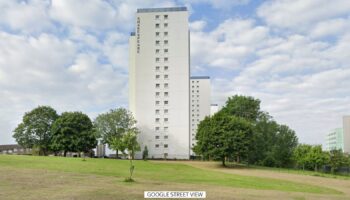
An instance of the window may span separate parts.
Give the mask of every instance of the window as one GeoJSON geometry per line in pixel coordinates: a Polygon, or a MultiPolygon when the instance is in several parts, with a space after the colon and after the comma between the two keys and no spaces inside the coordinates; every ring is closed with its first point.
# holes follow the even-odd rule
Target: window
{"type": "Polygon", "coordinates": [[[159,114],[160,112],[160,110],[158,109],[154,111],[156,112],[154,113],[159,114]]]}
{"type": "Polygon", "coordinates": [[[164,144],[164,148],[168,148],[168,144],[164,144]]]}
{"type": "Polygon", "coordinates": [[[164,153],[164,154],[165,159],[168,155],[168,153],[164,153]]]}
{"type": "Polygon", "coordinates": [[[168,131],[168,127],[164,127],[164,130],[165,132],[168,131]]]}
{"type": "Polygon", "coordinates": [[[164,32],[164,36],[168,36],[168,32],[164,32]]]}
{"type": "Polygon", "coordinates": [[[161,17],[159,15],[155,15],[155,19],[159,19],[161,17]]]}
{"type": "Polygon", "coordinates": [[[156,32],[155,34],[157,38],[158,37],[160,36],[160,32],[156,32]]]}
{"type": "Polygon", "coordinates": [[[168,88],[169,86],[168,82],[167,84],[166,82],[164,85],[164,88],[168,88]]]}
{"type": "Polygon", "coordinates": [[[164,92],[164,96],[167,97],[168,96],[168,92],[164,92]]]}
{"type": "Polygon", "coordinates": [[[156,103],[155,101],[156,105],[160,105],[160,101],[156,101],[156,103]]]}
{"type": "Polygon", "coordinates": [[[166,114],[168,114],[168,109],[165,109],[164,112],[166,114]]]}
{"type": "Polygon", "coordinates": [[[168,23],[164,23],[164,27],[167,28],[168,27],[168,23]]]}
{"type": "Polygon", "coordinates": [[[168,79],[168,75],[164,75],[164,79],[168,79]]]}
{"type": "Polygon", "coordinates": [[[168,66],[164,66],[164,70],[166,71],[170,68],[168,66]]]}
{"type": "Polygon", "coordinates": [[[164,118],[164,122],[168,122],[168,118],[164,118]]]}
{"type": "Polygon", "coordinates": [[[160,127],[156,127],[155,130],[158,131],[160,130],[160,127]]]}
{"type": "Polygon", "coordinates": [[[160,75],[156,75],[156,79],[159,79],[160,77],[160,75]]]}
{"type": "Polygon", "coordinates": [[[168,15],[164,15],[164,19],[168,19],[168,15]]]}
{"type": "Polygon", "coordinates": [[[168,135],[166,135],[165,134],[164,139],[168,139],[168,135]]]}
{"type": "Polygon", "coordinates": [[[160,84],[157,83],[156,86],[156,88],[160,88],[160,84]]]}
{"type": "Polygon", "coordinates": [[[168,49],[164,49],[164,53],[168,53],[168,49]]]}
{"type": "Polygon", "coordinates": [[[155,136],[155,139],[159,139],[159,136],[155,136]]]}
{"type": "Polygon", "coordinates": [[[157,22],[155,25],[156,28],[159,28],[160,26],[159,22],[158,24],[157,22]]]}
{"type": "Polygon", "coordinates": [[[155,144],[155,148],[159,148],[159,144],[155,144]]]}
{"type": "Polygon", "coordinates": [[[161,49],[156,49],[155,53],[156,51],[156,54],[159,54],[160,50],[161,49]]]}
{"type": "Polygon", "coordinates": [[[164,61],[167,62],[168,61],[168,57],[164,57],[164,61]]]}
{"type": "Polygon", "coordinates": [[[156,66],[156,71],[159,71],[160,70],[160,66],[156,66]]]}
{"type": "Polygon", "coordinates": [[[156,40],[155,44],[158,45],[160,45],[160,41],[158,40],[156,40]]]}
{"type": "Polygon", "coordinates": [[[157,58],[155,59],[157,63],[158,62],[160,61],[160,58],[157,58]]]}
{"type": "Polygon", "coordinates": [[[159,123],[160,119],[161,118],[157,118],[156,117],[155,122],[159,123]]]}
{"type": "Polygon", "coordinates": [[[168,40],[164,40],[164,45],[168,45],[168,40]]]}
{"type": "Polygon", "coordinates": [[[164,101],[164,105],[168,105],[168,101],[164,101]]]}

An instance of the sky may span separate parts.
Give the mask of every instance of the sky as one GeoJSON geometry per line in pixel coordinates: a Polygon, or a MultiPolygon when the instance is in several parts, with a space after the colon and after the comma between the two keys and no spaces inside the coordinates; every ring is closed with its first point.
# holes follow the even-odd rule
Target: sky
{"type": "Polygon", "coordinates": [[[261,109],[270,113],[278,123],[287,125],[296,131],[300,143],[324,144],[325,135],[332,129],[342,126],[342,115],[350,115],[350,1],[346,0],[154,0],[73,0],[0,0],[0,144],[15,143],[11,133],[21,121],[24,113],[40,105],[49,105],[60,113],[66,111],[81,111],[87,114],[93,119],[99,114],[114,108],[128,106],[128,34],[134,30],[136,8],[144,8],[178,6],[186,6],[190,12],[189,23],[191,34],[191,75],[210,75],[212,85],[212,103],[223,105],[228,97],[237,94],[252,96],[261,100],[261,109]]]}

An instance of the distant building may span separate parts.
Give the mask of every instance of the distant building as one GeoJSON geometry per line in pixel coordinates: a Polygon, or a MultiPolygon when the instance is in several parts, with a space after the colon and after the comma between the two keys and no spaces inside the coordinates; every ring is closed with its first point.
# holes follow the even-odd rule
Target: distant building
{"type": "Polygon", "coordinates": [[[349,153],[350,153],[350,116],[344,116],[343,119],[343,148],[344,152],[349,153]]]}
{"type": "Polygon", "coordinates": [[[191,123],[190,132],[190,142],[191,146],[190,155],[194,155],[192,149],[196,144],[196,140],[195,138],[198,124],[207,116],[210,116],[210,77],[208,76],[192,76],[190,79],[190,105],[191,103],[190,112],[190,125],[191,123]]]}
{"type": "Polygon", "coordinates": [[[328,151],[336,149],[342,149],[344,153],[350,153],[350,116],[343,116],[343,128],[337,128],[331,131],[327,134],[326,139],[325,150],[328,151]]]}
{"type": "Polygon", "coordinates": [[[30,154],[32,153],[32,149],[30,148],[25,148],[17,144],[10,144],[8,145],[0,145],[0,154],[8,154],[23,155],[30,154]]]}
{"type": "Polygon", "coordinates": [[[106,155],[106,145],[104,144],[99,144],[98,146],[97,144],[96,151],[96,157],[101,158],[105,157],[106,155]]]}
{"type": "Polygon", "coordinates": [[[219,111],[219,107],[218,104],[211,104],[210,107],[210,114],[211,116],[218,112],[219,111]]]}
{"type": "Polygon", "coordinates": [[[337,128],[329,132],[326,137],[326,146],[325,150],[328,151],[333,150],[337,150],[339,149],[344,150],[343,130],[342,128],[337,128]]]}

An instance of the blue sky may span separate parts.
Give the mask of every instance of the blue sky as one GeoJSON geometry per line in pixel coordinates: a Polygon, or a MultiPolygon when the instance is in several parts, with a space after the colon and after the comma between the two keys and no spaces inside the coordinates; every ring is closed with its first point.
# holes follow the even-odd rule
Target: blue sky
{"type": "Polygon", "coordinates": [[[280,123],[286,124],[295,130],[301,143],[322,144],[326,133],[333,128],[342,127],[342,115],[350,115],[350,1],[342,0],[203,0],[131,0],[127,1],[115,0],[102,1],[98,0],[38,0],[16,1],[0,0],[0,144],[13,143],[12,131],[21,120],[23,114],[39,105],[50,105],[59,112],[80,110],[88,114],[93,119],[97,114],[116,107],[127,107],[128,79],[128,40],[129,32],[133,31],[136,8],[153,7],[187,6],[190,12],[189,24],[191,31],[191,67],[192,75],[210,75],[212,84],[212,102],[222,105],[229,96],[236,94],[251,95],[262,100],[262,109],[268,112],[280,123]]]}

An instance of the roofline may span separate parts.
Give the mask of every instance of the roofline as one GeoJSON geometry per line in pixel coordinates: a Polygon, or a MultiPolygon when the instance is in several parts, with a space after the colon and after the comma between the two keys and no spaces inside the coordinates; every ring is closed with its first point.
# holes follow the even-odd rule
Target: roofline
{"type": "Polygon", "coordinates": [[[211,106],[218,106],[218,104],[211,104],[211,106]]]}
{"type": "Polygon", "coordinates": [[[210,76],[191,76],[190,79],[210,79],[210,76]]]}
{"type": "Polygon", "coordinates": [[[141,8],[137,9],[137,13],[142,13],[159,12],[174,12],[183,11],[187,11],[187,7],[166,7],[162,8],[141,8]]]}
{"type": "Polygon", "coordinates": [[[135,32],[130,32],[130,36],[135,36],[135,32]]]}

